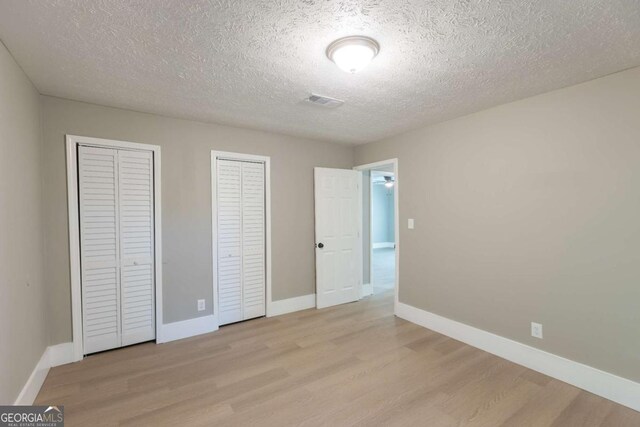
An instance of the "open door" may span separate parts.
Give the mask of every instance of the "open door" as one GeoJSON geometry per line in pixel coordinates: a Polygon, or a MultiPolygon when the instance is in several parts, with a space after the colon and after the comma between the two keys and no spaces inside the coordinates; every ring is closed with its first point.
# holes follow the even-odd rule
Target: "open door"
{"type": "Polygon", "coordinates": [[[360,243],[361,199],[359,184],[361,180],[361,171],[321,168],[315,168],[315,224],[316,246],[316,283],[317,309],[354,301],[360,298],[360,284],[362,269],[360,263],[361,241],[360,243]]]}

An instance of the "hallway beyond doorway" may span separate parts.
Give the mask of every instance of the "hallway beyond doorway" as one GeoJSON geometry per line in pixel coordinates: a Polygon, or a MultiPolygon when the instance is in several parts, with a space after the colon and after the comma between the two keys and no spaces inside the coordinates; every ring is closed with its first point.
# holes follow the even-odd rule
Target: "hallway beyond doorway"
{"type": "Polygon", "coordinates": [[[395,284],[395,248],[378,248],[373,249],[372,264],[372,282],[374,295],[394,288],[395,284]]]}

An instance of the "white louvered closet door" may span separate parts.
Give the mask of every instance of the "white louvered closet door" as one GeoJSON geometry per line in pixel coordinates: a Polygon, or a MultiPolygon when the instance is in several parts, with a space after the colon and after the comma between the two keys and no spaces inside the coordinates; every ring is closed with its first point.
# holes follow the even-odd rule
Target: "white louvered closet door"
{"type": "Polygon", "coordinates": [[[217,233],[218,239],[218,275],[219,321],[221,325],[243,320],[242,309],[242,278],[241,255],[242,204],[241,199],[241,163],[236,161],[218,160],[217,167],[217,218],[218,228],[217,233]]]}
{"type": "Polygon", "coordinates": [[[120,346],[120,332],[121,328],[120,309],[119,238],[118,221],[117,150],[80,146],[78,151],[79,165],[79,192],[80,214],[82,292],[83,337],[85,354],[101,351],[120,346]]]}
{"type": "Polygon", "coordinates": [[[152,152],[132,151],[119,150],[118,154],[119,176],[119,200],[121,280],[121,316],[122,346],[155,339],[154,268],[154,244],[153,161],[152,152]]]}
{"type": "Polygon", "coordinates": [[[243,259],[242,263],[243,289],[243,319],[249,319],[265,315],[265,188],[264,163],[242,162],[242,247],[243,259]]]}
{"type": "Polygon", "coordinates": [[[152,153],[82,146],[78,146],[81,246],[82,294],[84,353],[87,354],[154,339],[155,335],[154,221],[153,160],[152,153]]]}
{"type": "Polygon", "coordinates": [[[260,163],[218,159],[217,164],[217,198],[218,274],[219,322],[222,325],[265,315],[265,185],[264,164],[260,163]]]}

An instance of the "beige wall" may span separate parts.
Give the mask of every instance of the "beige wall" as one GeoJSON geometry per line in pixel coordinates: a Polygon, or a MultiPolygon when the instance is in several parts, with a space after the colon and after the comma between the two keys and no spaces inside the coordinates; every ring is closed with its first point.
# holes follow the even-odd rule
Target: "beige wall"
{"type": "Polygon", "coordinates": [[[23,386],[45,350],[47,343],[46,305],[43,278],[43,239],[41,214],[40,126],[39,96],[34,87],[10,55],[4,45],[0,42],[0,361],[0,404],[13,404],[23,386]]]}
{"type": "Polygon", "coordinates": [[[44,195],[46,246],[47,259],[45,269],[50,285],[50,313],[52,329],[52,343],[71,341],[71,325],[66,188],[65,134],[71,134],[160,145],[162,150],[163,296],[164,323],[183,320],[212,313],[212,299],[210,153],[212,149],[271,156],[272,184],[272,280],[273,299],[278,300],[315,293],[313,183],[313,166],[350,168],[353,163],[353,151],[351,147],[232,127],[182,120],[42,96],[45,167],[44,195]],[[205,298],[207,308],[206,312],[197,312],[196,299],[205,298]]]}
{"type": "Polygon", "coordinates": [[[399,157],[400,231],[400,301],[631,379],[640,381],[640,67],[590,82],[502,106],[356,148],[357,165],[395,157],[399,157]],[[530,321],[543,323],[544,341],[530,337],[530,321]],[[415,230],[407,230],[407,218],[415,218],[415,230]]]}

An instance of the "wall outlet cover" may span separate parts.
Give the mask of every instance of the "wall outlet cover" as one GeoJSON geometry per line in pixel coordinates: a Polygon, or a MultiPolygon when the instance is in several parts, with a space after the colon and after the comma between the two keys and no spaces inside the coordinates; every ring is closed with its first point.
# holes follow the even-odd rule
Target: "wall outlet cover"
{"type": "Polygon", "coordinates": [[[531,335],[534,337],[541,339],[543,338],[543,328],[542,324],[531,322],[531,335]]]}
{"type": "Polygon", "coordinates": [[[204,311],[205,309],[205,301],[204,299],[200,299],[197,301],[197,305],[198,311],[204,311]]]}

